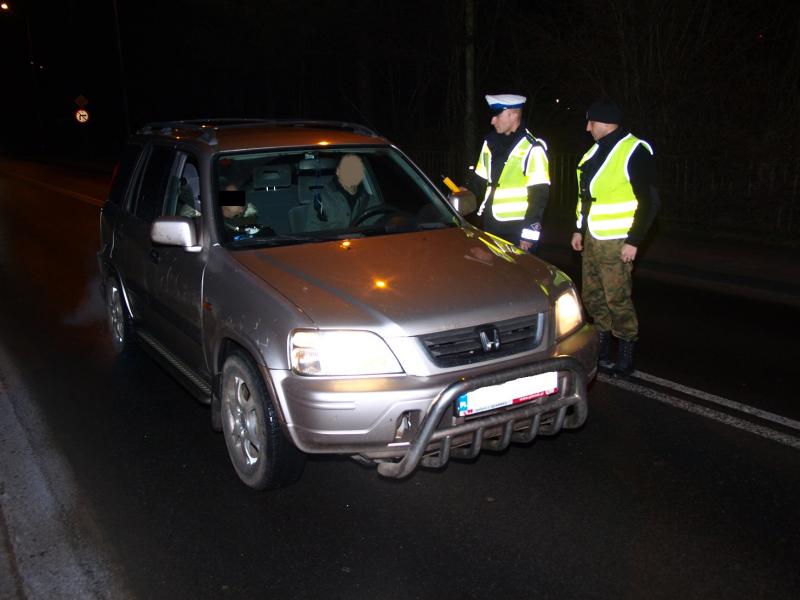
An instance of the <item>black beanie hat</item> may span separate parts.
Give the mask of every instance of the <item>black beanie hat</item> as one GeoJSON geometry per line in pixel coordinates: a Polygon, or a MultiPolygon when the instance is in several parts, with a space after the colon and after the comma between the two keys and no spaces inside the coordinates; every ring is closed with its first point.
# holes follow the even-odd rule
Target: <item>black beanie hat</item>
{"type": "Polygon", "coordinates": [[[594,101],[589,107],[586,114],[587,121],[593,121],[611,124],[620,124],[622,119],[621,111],[617,105],[610,99],[604,98],[594,101]]]}

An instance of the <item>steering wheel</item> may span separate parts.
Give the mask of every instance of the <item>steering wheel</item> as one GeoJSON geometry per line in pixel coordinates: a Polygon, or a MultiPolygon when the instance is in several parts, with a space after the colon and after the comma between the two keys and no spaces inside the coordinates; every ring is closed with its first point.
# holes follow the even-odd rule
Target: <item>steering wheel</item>
{"type": "Polygon", "coordinates": [[[400,209],[392,206],[384,204],[369,208],[356,217],[352,222],[350,226],[356,227],[360,225],[369,218],[381,215],[388,215],[401,213],[400,209]]]}

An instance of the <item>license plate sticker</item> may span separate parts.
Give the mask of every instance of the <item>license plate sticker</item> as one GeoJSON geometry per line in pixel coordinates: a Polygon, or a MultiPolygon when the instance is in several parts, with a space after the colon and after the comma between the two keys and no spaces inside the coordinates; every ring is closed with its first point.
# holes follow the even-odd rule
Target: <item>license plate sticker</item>
{"type": "Polygon", "coordinates": [[[524,377],[496,385],[479,388],[462,395],[457,399],[456,404],[458,416],[467,416],[499,408],[523,403],[555,393],[558,389],[557,372],[549,372],[533,376],[524,377]]]}

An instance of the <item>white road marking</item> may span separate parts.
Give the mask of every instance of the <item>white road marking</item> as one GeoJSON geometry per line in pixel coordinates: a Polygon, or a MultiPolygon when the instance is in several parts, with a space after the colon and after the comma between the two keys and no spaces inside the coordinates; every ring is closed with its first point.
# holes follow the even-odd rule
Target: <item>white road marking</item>
{"type": "Polygon", "coordinates": [[[70,467],[57,448],[52,445],[47,427],[34,402],[27,397],[21,377],[4,348],[0,344],[0,511],[2,515],[0,535],[0,578],[5,580],[0,589],[12,597],[35,598],[127,598],[132,597],[115,573],[109,550],[105,549],[89,510],[81,498],[70,467]]]}
{"type": "Polygon", "coordinates": [[[800,422],[744,404],[733,401],[726,398],[705,392],[674,382],[657,377],[640,371],[636,371],[634,376],[638,378],[703,400],[721,405],[744,413],[753,415],[761,419],[771,421],[789,428],[800,430],[800,422]]]}
{"type": "MultiPolygon", "coordinates": [[[[617,379],[604,374],[598,374],[598,380],[615,386],[687,411],[777,442],[800,450],[800,438],[777,431],[767,427],[709,408],[694,403],[680,398],[663,393],[645,386],[634,383],[628,380],[617,379]]],[[[719,397],[715,397],[735,405],[739,404],[719,397]]],[[[641,372],[636,372],[635,376],[644,379],[641,372]]],[[[754,411],[763,412],[751,407],[747,407],[754,411]]],[[[756,414],[749,411],[742,411],[751,414],[756,414]]],[[[699,394],[691,394],[699,398],[699,394]]],[[[789,422],[797,423],[787,418],[789,422]]],[[[703,393],[698,390],[693,390],[699,393],[703,393]]],[[[677,387],[681,384],[673,384],[677,387]]]]}

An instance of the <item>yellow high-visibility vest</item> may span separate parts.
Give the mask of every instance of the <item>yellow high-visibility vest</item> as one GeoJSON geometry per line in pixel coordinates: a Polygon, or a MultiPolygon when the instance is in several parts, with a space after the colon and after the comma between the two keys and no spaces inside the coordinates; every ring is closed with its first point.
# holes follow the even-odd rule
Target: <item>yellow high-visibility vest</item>
{"type": "Polygon", "coordinates": [[[550,184],[549,165],[546,153],[547,146],[543,140],[535,138],[528,133],[522,137],[509,154],[498,182],[490,182],[492,156],[487,143],[484,141],[475,170],[476,174],[488,182],[485,197],[477,214],[482,214],[486,202],[494,191],[492,206],[492,216],[499,221],[523,220],[528,207],[528,186],[540,184],[550,184]]]}
{"type": "MultiPolygon", "coordinates": [[[[635,196],[628,171],[628,161],[639,144],[646,148],[650,155],[654,154],[652,147],[645,141],[637,138],[630,133],[617,142],[590,181],[589,188],[591,196],[595,199],[592,203],[588,217],[587,228],[594,238],[604,240],[626,238],[630,229],[638,203],[635,196]]],[[[599,146],[595,143],[579,162],[577,174],[579,191],[581,188],[581,166],[597,152],[599,146]]],[[[583,216],[581,212],[581,203],[579,198],[576,211],[577,219],[577,228],[581,230],[583,223],[583,216]]]]}

